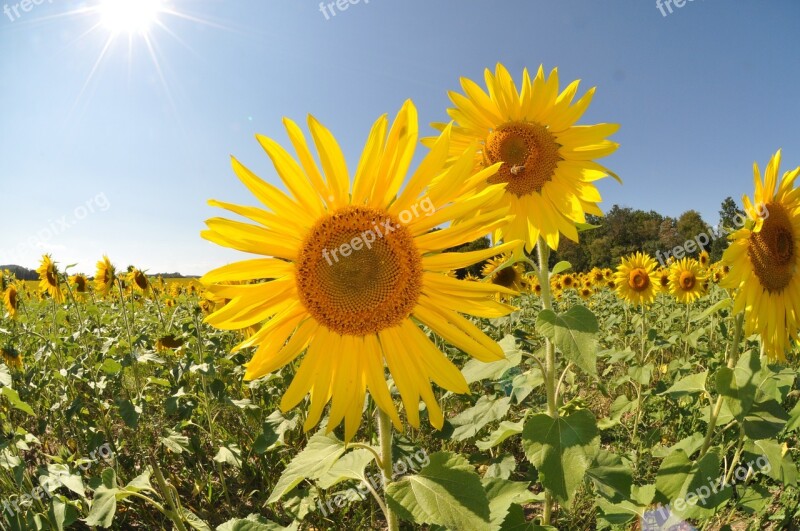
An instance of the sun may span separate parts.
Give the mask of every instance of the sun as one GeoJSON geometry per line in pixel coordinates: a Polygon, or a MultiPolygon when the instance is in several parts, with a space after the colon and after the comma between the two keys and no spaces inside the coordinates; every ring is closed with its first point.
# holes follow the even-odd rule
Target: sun
{"type": "Polygon", "coordinates": [[[102,24],[114,34],[126,33],[131,34],[146,34],[158,20],[158,15],[166,9],[163,0],[101,0],[98,8],[101,18],[102,24]]]}

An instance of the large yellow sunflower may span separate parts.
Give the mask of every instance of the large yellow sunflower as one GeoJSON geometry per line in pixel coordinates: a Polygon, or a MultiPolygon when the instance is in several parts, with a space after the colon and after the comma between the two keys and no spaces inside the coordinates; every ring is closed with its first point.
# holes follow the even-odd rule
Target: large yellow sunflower
{"type": "Polygon", "coordinates": [[[50,255],[48,254],[43,256],[40,266],[36,270],[40,278],[39,289],[41,293],[47,293],[55,302],[60,304],[64,302],[64,295],[61,289],[61,282],[58,270],[50,255]]]}
{"type": "MultiPolygon", "coordinates": [[[[547,78],[541,65],[533,80],[524,69],[521,88],[518,92],[510,73],[499,63],[494,74],[489,69],[485,71],[486,92],[469,78],[460,79],[464,94],[449,92],[454,106],[447,112],[454,121],[451,148],[452,155],[459,155],[476,142],[480,148],[476,155],[475,164],[479,169],[502,162],[498,172],[486,179],[484,185],[502,183],[505,190],[502,200],[516,217],[497,231],[496,237],[508,240],[523,240],[529,253],[541,234],[552,249],[557,249],[560,233],[574,241],[578,240],[577,223],[584,223],[586,213],[602,216],[597,204],[602,199],[593,181],[614,174],[593,160],[613,153],[619,145],[605,138],[618,130],[618,124],[575,125],[589,105],[594,93],[594,87],[574,103],[579,81],[574,81],[560,93],[558,72],[555,68],[547,78]]],[[[441,130],[448,126],[440,123],[432,125],[441,130]]],[[[465,187],[475,185],[470,181],[465,187]]]]}
{"type": "MultiPolygon", "coordinates": [[[[445,274],[510,250],[522,242],[511,242],[492,249],[463,253],[440,252],[483,236],[507,221],[503,212],[489,211],[474,219],[436,231],[431,230],[469,212],[487,208],[503,190],[494,186],[472,196],[461,196],[456,189],[473,174],[474,149],[466,151],[456,165],[447,167],[450,129],[445,130],[403,188],[419,136],[416,108],[408,101],[390,126],[386,115],[376,120],[351,183],[350,172],[334,135],[311,116],[308,125],[323,169],[319,169],[301,128],[288,119],[283,120],[297,155],[297,160],[270,138],[257,137],[291,196],[279,191],[233,159],[234,172],[267,209],[209,202],[256,222],[252,224],[218,218],[208,219],[204,238],[224,246],[266,257],[226,265],[205,275],[202,280],[213,294],[231,301],[205,319],[211,325],[225,329],[241,329],[261,323],[260,330],[234,348],[258,347],[246,368],[245,379],[252,380],[277,370],[304,353],[303,359],[279,406],[285,411],[294,407],[310,393],[310,407],[304,429],[317,425],[327,403],[331,403],[327,425],[329,432],[344,421],[346,441],[352,439],[360,425],[366,393],[370,393],[378,407],[390,416],[396,428],[402,426],[385,380],[384,363],[388,366],[412,426],[419,427],[419,400],[425,401],[431,425],[441,429],[444,419],[430,382],[457,393],[469,392],[463,376],[421,329],[421,324],[479,360],[491,361],[503,358],[501,348],[460,312],[485,318],[509,314],[511,308],[491,298],[498,293],[514,294],[511,290],[490,283],[461,281],[445,274]],[[432,178],[444,175],[437,193],[424,193],[432,178]],[[263,280],[249,285],[229,285],[228,281],[263,280]]],[[[477,176],[484,180],[496,171],[496,165],[477,176]]]]}
{"type": "Polygon", "coordinates": [[[634,305],[643,305],[652,303],[658,290],[659,281],[656,271],[656,261],[647,254],[639,252],[622,259],[614,278],[617,293],[620,298],[634,305]]]}
{"type": "Polygon", "coordinates": [[[743,201],[748,220],[745,226],[730,235],[731,243],[723,255],[723,263],[730,267],[728,275],[720,281],[721,286],[735,289],[734,313],[745,311],[745,331],[749,334],[759,332],[766,352],[770,359],[783,361],[791,338],[797,340],[800,323],[800,189],[795,188],[795,181],[800,173],[800,166],[780,176],[781,150],[770,159],[762,181],[758,166],[754,164],[754,194],[752,202],[744,195],[743,201]]]}
{"type": "Polygon", "coordinates": [[[672,265],[669,269],[669,292],[677,301],[685,304],[689,304],[700,298],[706,292],[706,287],[704,284],[708,279],[708,274],[697,260],[690,258],[683,258],[672,265]]]}
{"type": "Polygon", "coordinates": [[[98,261],[96,265],[96,272],[94,282],[95,291],[101,295],[106,295],[113,289],[116,276],[116,271],[114,266],[109,260],[108,256],[104,255],[102,260],[98,261]]]}

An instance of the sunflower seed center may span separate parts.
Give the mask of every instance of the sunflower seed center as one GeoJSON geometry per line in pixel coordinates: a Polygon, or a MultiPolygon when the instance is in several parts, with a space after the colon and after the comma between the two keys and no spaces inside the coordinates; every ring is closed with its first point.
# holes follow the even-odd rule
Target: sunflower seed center
{"type": "Polygon", "coordinates": [[[639,292],[643,291],[648,288],[650,283],[649,276],[645,270],[640,268],[635,268],[630,271],[629,275],[629,279],[628,283],[630,288],[635,291],[639,292]]]}
{"type": "Polygon", "coordinates": [[[410,231],[395,217],[380,209],[358,206],[348,206],[320,219],[311,230],[303,244],[296,270],[297,287],[301,302],[319,323],[340,334],[359,336],[370,334],[398,325],[411,314],[421,293],[423,272],[421,258],[410,231]]]}
{"type": "Polygon", "coordinates": [[[771,203],[767,205],[769,216],[764,221],[760,231],[751,235],[748,249],[748,253],[756,275],[763,287],[770,291],[779,291],[787,287],[794,275],[796,267],[795,244],[794,231],[787,211],[780,203],[771,203]]]}
{"type": "Polygon", "coordinates": [[[557,165],[562,159],[559,153],[560,146],[548,128],[537,123],[517,122],[509,122],[498,127],[490,133],[485,142],[484,158],[487,164],[504,163],[495,175],[487,181],[492,184],[507,183],[506,190],[520,197],[536,192],[540,192],[546,183],[552,180],[557,165]]]}

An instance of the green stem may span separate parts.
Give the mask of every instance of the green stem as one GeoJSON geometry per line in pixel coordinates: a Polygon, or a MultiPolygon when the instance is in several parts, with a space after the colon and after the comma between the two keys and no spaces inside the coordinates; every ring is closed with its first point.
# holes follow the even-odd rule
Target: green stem
{"type": "MultiPolygon", "coordinates": [[[[641,381],[637,381],[637,407],[636,414],[634,417],[634,425],[632,435],[632,439],[636,440],[638,433],[638,429],[641,419],[643,403],[642,396],[642,386],[641,381]]],[[[642,303],[641,310],[641,348],[639,362],[639,367],[643,369],[645,360],[646,341],[645,322],[645,305],[642,303]]]]}
{"type": "MultiPolygon", "coordinates": [[[[709,449],[718,418],[723,404],[724,397],[720,394],[715,404],[710,416],[707,432],[700,453],[700,457],[703,457],[709,449]]],[[[731,353],[727,361],[728,368],[733,369],[736,365],[738,358],[742,331],[743,313],[739,313],[735,318],[735,325],[734,334],[730,351],[731,353]]]]}
{"type": "MultiPolygon", "coordinates": [[[[378,423],[378,429],[382,459],[380,464],[382,471],[384,493],[386,493],[386,488],[392,479],[393,468],[392,455],[392,429],[391,420],[387,414],[379,408],[377,417],[378,423]]],[[[388,499],[385,504],[385,509],[384,513],[387,521],[388,531],[400,531],[398,516],[389,508],[388,499]]]]}
{"type": "MultiPolygon", "coordinates": [[[[558,400],[556,386],[556,369],[555,348],[549,338],[545,338],[545,350],[544,373],[547,399],[547,414],[554,419],[558,419],[558,400]]],[[[537,244],[539,267],[539,281],[542,289],[541,294],[542,305],[544,310],[552,310],[552,297],[550,289],[550,283],[549,260],[550,250],[543,238],[540,237],[537,244]]],[[[549,525],[552,518],[553,498],[550,492],[546,490],[542,519],[542,525],[549,525]]]]}
{"type": "Polygon", "coordinates": [[[168,486],[161,471],[156,459],[151,455],[149,458],[157,483],[162,493],[170,508],[170,511],[166,514],[173,522],[179,531],[187,531],[183,523],[183,519],[182,514],[177,507],[175,499],[173,499],[173,492],[168,486]]]}

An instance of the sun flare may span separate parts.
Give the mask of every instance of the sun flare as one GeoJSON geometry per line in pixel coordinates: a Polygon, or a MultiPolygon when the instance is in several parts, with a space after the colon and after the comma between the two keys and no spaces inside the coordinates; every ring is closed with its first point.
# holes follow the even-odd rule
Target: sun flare
{"type": "Polygon", "coordinates": [[[98,7],[103,25],[116,34],[122,33],[135,34],[144,34],[157,22],[158,16],[165,8],[163,0],[102,0],[98,7]]]}

